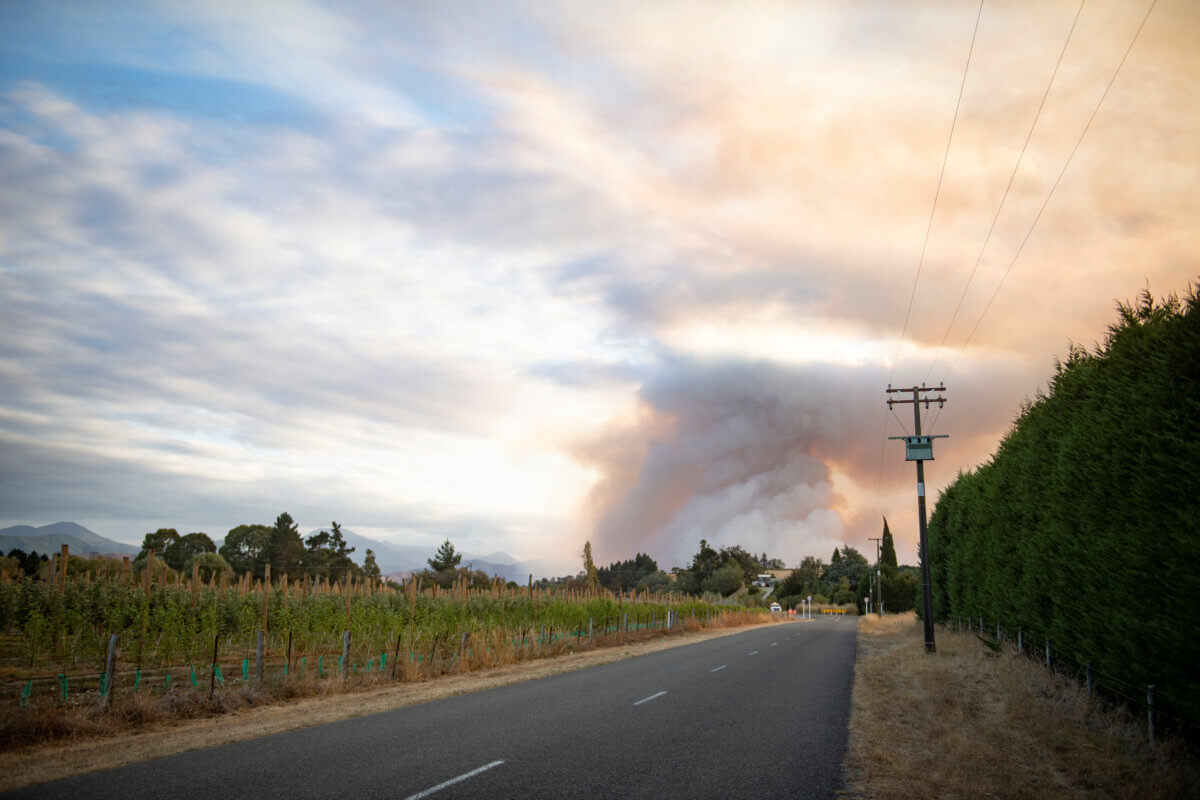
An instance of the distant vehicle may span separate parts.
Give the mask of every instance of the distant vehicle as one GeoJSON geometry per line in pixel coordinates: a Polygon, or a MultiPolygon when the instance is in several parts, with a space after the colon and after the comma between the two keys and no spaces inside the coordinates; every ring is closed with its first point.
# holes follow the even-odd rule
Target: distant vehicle
{"type": "Polygon", "coordinates": [[[772,602],[770,605],[770,612],[781,612],[782,610],[781,605],[777,602],[772,602]]]}

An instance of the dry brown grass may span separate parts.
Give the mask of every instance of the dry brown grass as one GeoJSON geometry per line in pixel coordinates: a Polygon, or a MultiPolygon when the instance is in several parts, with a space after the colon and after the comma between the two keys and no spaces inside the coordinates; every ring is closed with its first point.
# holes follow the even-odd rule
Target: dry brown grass
{"type": "Polygon", "coordinates": [[[628,633],[618,642],[615,634],[598,639],[597,647],[579,650],[572,644],[544,652],[545,657],[515,661],[510,654],[494,665],[461,665],[441,676],[415,675],[415,679],[398,683],[378,675],[356,676],[354,680],[297,680],[268,692],[245,688],[219,690],[211,700],[203,690],[173,691],[165,696],[146,693],[117,695],[110,710],[101,710],[94,705],[50,709],[9,709],[0,714],[0,792],[176,753],[389,710],[589,667],[738,632],[747,624],[780,624],[762,615],[728,615],[723,625],[711,624],[705,629],[690,621],[677,631],[646,630],[628,633]]]}
{"type": "Polygon", "coordinates": [[[846,760],[848,787],[843,796],[890,800],[894,798],[1189,798],[1200,797],[1200,767],[1184,742],[1166,741],[1152,748],[1146,744],[1141,722],[1092,700],[1084,689],[1008,649],[996,655],[975,636],[938,629],[936,656],[926,656],[919,626],[914,615],[860,619],[849,749],[846,760]]]}

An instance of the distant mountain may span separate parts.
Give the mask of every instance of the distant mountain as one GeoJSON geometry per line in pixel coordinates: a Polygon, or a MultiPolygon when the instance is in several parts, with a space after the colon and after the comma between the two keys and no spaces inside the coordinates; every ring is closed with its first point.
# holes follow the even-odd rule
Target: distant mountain
{"type": "MultiPolygon", "coordinates": [[[[437,548],[424,545],[398,545],[372,539],[342,527],[342,533],[348,545],[356,549],[350,557],[361,566],[367,549],[371,549],[374,553],[382,574],[409,572],[419,572],[427,568],[427,560],[435,554],[437,548]]],[[[508,554],[498,551],[480,558],[464,552],[462,565],[520,583],[526,581],[531,573],[537,578],[551,573],[541,561],[520,562],[508,554]]],[[[304,538],[319,532],[322,527],[309,532],[304,538]]]]}
{"type": "MultiPolygon", "coordinates": [[[[394,544],[366,537],[346,528],[341,528],[342,534],[348,546],[355,548],[350,558],[360,566],[363,562],[367,549],[372,549],[382,575],[392,575],[418,573],[427,568],[427,560],[435,554],[437,548],[426,545],[394,544]]],[[[462,565],[523,584],[532,572],[534,579],[558,574],[547,563],[537,560],[519,561],[507,553],[497,551],[482,557],[463,552],[462,565]]],[[[328,528],[317,528],[301,535],[305,539],[328,528]]],[[[214,539],[219,551],[224,539],[214,539]]]]}
{"type": "Polygon", "coordinates": [[[75,555],[94,553],[108,555],[136,555],[140,548],[103,537],[74,522],[60,522],[38,527],[21,525],[0,529],[0,550],[6,553],[15,548],[28,553],[35,550],[39,553],[50,554],[59,551],[63,544],[68,545],[70,552],[75,555]]]}

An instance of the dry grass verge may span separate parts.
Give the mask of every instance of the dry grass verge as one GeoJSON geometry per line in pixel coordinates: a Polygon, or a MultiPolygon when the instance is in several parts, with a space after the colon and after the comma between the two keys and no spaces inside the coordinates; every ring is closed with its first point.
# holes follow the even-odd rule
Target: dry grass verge
{"type": "MultiPolygon", "coordinates": [[[[14,708],[0,718],[0,729],[11,728],[4,747],[0,747],[0,792],[194,749],[199,749],[370,714],[553,675],[741,632],[745,626],[689,628],[676,632],[644,631],[624,643],[470,672],[461,672],[412,683],[394,683],[381,680],[346,684],[330,680],[306,686],[297,683],[290,697],[271,696],[248,689],[224,690],[209,701],[206,692],[180,693],[167,708],[143,698],[127,697],[105,713],[93,708],[68,714],[16,717],[25,712],[14,708]],[[12,728],[19,728],[28,741],[16,748],[12,728]],[[42,726],[42,738],[35,744],[27,743],[38,737],[36,726],[42,726]]],[[[772,624],[760,615],[745,615],[744,620],[772,624]]]]}
{"type": "Polygon", "coordinates": [[[1166,741],[1151,749],[1146,743],[1141,721],[1092,699],[1073,682],[1045,670],[1043,666],[1008,649],[996,654],[975,636],[938,629],[936,656],[926,656],[918,623],[913,615],[860,619],[845,797],[884,800],[918,798],[1136,798],[1143,799],[1200,797],[1200,768],[1193,752],[1181,741],[1166,741]]]}

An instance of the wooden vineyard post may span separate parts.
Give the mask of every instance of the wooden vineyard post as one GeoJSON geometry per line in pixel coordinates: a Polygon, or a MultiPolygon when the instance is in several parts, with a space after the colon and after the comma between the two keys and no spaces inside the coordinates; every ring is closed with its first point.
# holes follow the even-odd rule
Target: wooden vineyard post
{"type": "Polygon", "coordinates": [[[263,680],[264,656],[264,630],[257,631],[256,656],[256,665],[255,672],[257,685],[261,688],[263,680]]]}
{"type": "Polygon", "coordinates": [[[264,565],[264,578],[262,586],[263,595],[262,618],[261,628],[265,632],[268,628],[269,595],[270,593],[270,563],[264,565]]]}
{"type": "Polygon", "coordinates": [[[122,561],[121,582],[124,586],[128,580],[130,572],[130,559],[128,555],[124,555],[122,561]]]}
{"type": "Polygon", "coordinates": [[[60,573],[56,576],[60,595],[65,593],[65,589],[69,559],[69,546],[66,544],[61,545],[60,566],[60,573]]]}
{"type": "Polygon", "coordinates": [[[351,583],[350,585],[351,576],[347,573],[344,580],[345,610],[345,628],[348,634],[351,618],[351,583]]]}
{"type": "Polygon", "coordinates": [[[215,690],[215,683],[220,635],[219,631],[215,634],[212,661],[210,669],[210,686],[209,699],[213,697],[215,690]]]}
{"type": "Polygon", "coordinates": [[[198,603],[199,575],[199,562],[194,557],[191,584],[191,604],[193,609],[197,607],[198,603]]]}
{"type": "Polygon", "coordinates": [[[111,705],[111,699],[114,689],[114,675],[115,669],[118,638],[118,634],[111,634],[107,651],[106,664],[104,676],[104,689],[101,699],[101,705],[106,707],[111,705]]]}

